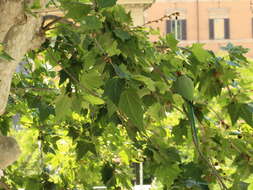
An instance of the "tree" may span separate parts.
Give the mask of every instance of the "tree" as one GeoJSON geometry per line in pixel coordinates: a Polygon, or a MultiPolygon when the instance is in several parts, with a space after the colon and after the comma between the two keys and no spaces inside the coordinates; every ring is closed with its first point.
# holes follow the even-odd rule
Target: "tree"
{"type": "MultiPolygon", "coordinates": [[[[17,163],[6,169],[3,182],[13,189],[23,188],[28,189],[90,189],[95,185],[104,184],[110,189],[131,188],[132,172],[130,165],[134,162],[144,162],[145,172],[150,179],[155,178],[162,184],[164,189],[237,189],[247,189],[251,186],[252,158],[251,128],[253,124],[252,111],[252,66],[245,56],[247,49],[229,44],[224,49],[228,53],[223,56],[216,56],[213,52],[205,50],[200,43],[185,48],[177,46],[178,42],[171,34],[161,38],[157,43],[149,42],[148,37],[153,31],[142,27],[133,27],[130,15],[113,0],[87,0],[77,1],[58,0],[50,3],[62,10],[64,17],[46,16],[52,20],[44,20],[34,13],[41,13],[44,9],[45,4],[25,4],[20,8],[30,22],[31,29],[14,30],[25,40],[20,40],[22,52],[15,54],[19,46],[13,46],[14,42],[3,43],[2,59],[0,72],[9,73],[0,85],[5,84],[5,92],[1,91],[7,98],[8,86],[14,69],[20,60],[25,61],[24,72],[16,73],[12,81],[11,93],[8,102],[6,112],[0,119],[1,132],[5,135],[9,132],[15,135],[19,139],[23,153],[17,163]],[[30,47],[22,44],[30,44],[32,39],[39,42],[40,47],[29,52],[22,58],[30,47]],[[12,69],[8,70],[5,64],[10,64],[12,69]],[[38,30],[41,37],[35,37],[38,30]],[[13,124],[18,131],[12,129],[13,124]]],[[[1,3],[13,7],[21,2],[13,1],[1,3]]],[[[11,35],[15,40],[21,39],[11,35]]]]}

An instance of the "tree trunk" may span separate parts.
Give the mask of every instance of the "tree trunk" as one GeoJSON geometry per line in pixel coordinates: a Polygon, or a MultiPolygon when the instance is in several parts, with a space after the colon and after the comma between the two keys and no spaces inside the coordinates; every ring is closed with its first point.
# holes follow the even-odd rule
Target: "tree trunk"
{"type": "MultiPolygon", "coordinates": [[[[5,51],[15,60],[12,61],[0,60],[0,116],[4,113],[8,100],[10,89],[11,81],[16,68],[18,64],[22,59],[25,54],[30,50],[38,47],[44,42],[44,37],[40,30],[42,22],[42,17],[38,16],[37,17],[25,12],[25,7],[29,6],[27,4],[33,2],[25,0],[0,0],[0,10],[1,14],[0,21],[0,41],[4,46],[5,51]]],[[[41,5],[43,8],[47,0],[41,0],[41,5]]]]}
{"type": "MultiPolygon", "coordinates": [[[[42,19],[39,15],[36,17],[32,15],[25,12],[25,7],[29,6],[28,3],[30,4],[33,3],[33,0],[0,0],[0,10],[1,14],[0,19],[0,41],[4,47],[5,52],[9,54],[14,60],[12,61],[8,61],[0,59],[0,116],[4,113],[8,100],[12,78],[18,64],[22,59],[25,54],[30,50],[38,47],[42,44],[44,40],[44,36],[41,31],[42,19]]],[[[5,137],[0,134],[0,145],[1,149],[0,160],[0,169],[3,169],[14,162],[18,157],[20,153],[19,147],[17,143],[13,138],[9,137],[5,137]]],[[[41,0],[41,5],[42,9],[45,6],[46,0],[41,0]]]]}

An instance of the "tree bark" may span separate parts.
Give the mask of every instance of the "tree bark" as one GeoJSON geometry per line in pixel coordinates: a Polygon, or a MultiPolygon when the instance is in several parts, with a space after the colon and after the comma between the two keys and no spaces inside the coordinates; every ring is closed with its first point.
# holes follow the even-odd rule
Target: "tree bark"
{"type": "MultiPolygon", "coordinates": [[[[0,19],[0,41],[4,47],[5,52],[9,54],[14,60],[12,61],[8,61],[0,59],[0,116],[4,113],[8,100],[11,84],[12,78],[18,64],[23,58],[23,57],[29,50],[40,47],[44,40],[44,36],[41,31],[42,17],[38,16],[36,17],[30,14],[26,13],[25,7],[30,6],[27,4],[33,3],[33,0],[0,0],[0,10],[1,14],[0,19]]],[[[17,143],[14,138],[1,136],[0,132],[0,169],[3,169],[14,162],[20,154],[20,149],[17,143]]],[[[43,9],[47,0],[40,0],[41,6],[43,9]]]]}
{"type": "MultiPolygon", "coordinates": [[[[0,21],[0,41],[4,46],[5,51],[15,60],[12,61],[0,60],[0,116],[4,113],[8,100],[10,90],[11,82],[13,75],[18,64],[22,59],[25,54],[30,50],[38,47],[42,44],[44,40],[44,36],[40,30],[42,22],[42,17],[38,16],[36,17],[26,12],[24,7],[25,7],[27,3],[32,3],[32,1],[22,0],[0,0],[0,10],[1,14],[0,21]]],[[[47,0],[41,0],[41,5],[43,8],[47,0]]]]}

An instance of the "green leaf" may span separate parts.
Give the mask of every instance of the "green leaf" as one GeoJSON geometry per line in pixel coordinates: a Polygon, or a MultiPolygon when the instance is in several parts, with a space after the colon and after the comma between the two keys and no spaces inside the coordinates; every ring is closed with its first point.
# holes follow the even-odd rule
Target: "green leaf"
{"type": "Polygon", "coordinates": [[[123,82],[125,81],[119,78],[114,78],[110,80],[105,84],[105,88],[104,95],[106,96],[116,105],[118,105],[120,98],[120,96],[123,90],[125,82],[123,82]]]}
{"type": "Polygon", "coordinates": [[[59,121],[65,118],[66,116],[71,115],[71,110],[72,102],[71,98],[66,95],[60,95],[56,100],[56,106],[55,110],[56,116],[56,121],[59,121]]]}
{"type": "Polygon", "coordinates": [[[102,78],[100,74],[99,74],[97,70],[90,70],[89,72],[85,73],[82,74],[81,79],[81,83],[86,87],[90,89],[95,89],[100,87],[104,83],[102,78]]]}
{"type": "Polygon", "coordinates": [[[125,41],[129,39],[131,38],[129,37],[131,37],[129,33],[123,30],[119,29],[116,29],[113,31],[116,36],[124,42],[125,41]]]}
{"type": "Polygon", "coordinates": [[[243,118],[246,122],[247,124],[253,127],[253,118],[252,105],[248,104],[242,104],[240,107],[240,111],[239,113],[241,118],[243,118]]]}
{"type": "Polygon", "coordinates": [[[189,127],[189,121],[187,120],[180,120],[180,123],[176,126],[174,126],[172,130],[172,134],[174,135],[175,142],[178,144],[182,144],[187,140],[185,140],[187,137],[187,127],[189,127]]]}
{"type": "Polygon", "coordinates": [[[105,103],[104,100],[98,97],[88,94],[84,94],[83,96],[84,100],[85,100],[91,104],[94,105],[101,105],[105,103]]]}
{"type": "Polygon", "coordinates": [[[188,77],[184,75],[179,77],[178,77],[176,81],[174,82],[173,86],[176,92],[186,99],[190,101],[192,101],[194,97],[194,85],[192,80],[188,77]]]}
{"type": "Polygon", "coordinates": [[[99,35],[98,40],[98,42],[106,53],[110,56],[117,55],[119,55],[121,51],[118,48],[118,44],[116,40],[114,39],[110,33],[106,33],[102,35],[99,35]]]}
{"type": "Polygon", "coordinates": [[[140,81],[146,84],[149,90],[154,91],[155,91],[155,82],[149,78],[145,76],[141,75],[133,75],[132,78],[136,80],[140,81]]]}
{"type": "Polygon", "coordinates": [[[181,171],[177,164],[172,164],[174,165],[164,165],[158,166],[154,173],[156,177],[160,180],[161,180],[162,183],[167,185],[169,188],[173,183],[174,181],[180,173],[181,171]]]}
{"type": "Polygon", "coordinates": [[[117,0],[96,0],[97,3],[100,8],[104,8],[114,6],[115,5],[117,0]]]}
{"type": "Polygon", "coordinates": [[[212,57],[211,55],[207,50],[203,49],[203,44],[193,44],[191,48],[191,50],[194,55],[199,62],[205,62],[211,59],[212,57]]]}
{"type": "Polygon", "coordinates": [[[42,189],[42,185],[39,181],[39,179],[35,178],[31,178],[27,179],[25,187],[26,190],[41,190],[42,189]]]}
{"type": "Polygon", "coordinates": [[[110,99],[106,101],[106,104],[108,112],[109,117],[111,117],[118,109],[116,105],[110,100],[110,99]]]}
{"type": "Polygon", "coordinates": [[[82,20],[91,10],[91,5],[82,3],[80,2],[76,2],[70,1],[72,2],[66,1],[65,0],[62,4],[64,8],[68,11],[66,15],[66,17],[72,18],[78,20],[82,20]]]}
{"type": "Polygon", "coordinates": [[[154,119],[158,121],[165,117],[166,116],[165,114],[165,110],[161,104],[160,103],[156,103],[149,107],[148,111],[147,109],[147,114],[148,114],[154,119]]]}
{"type": "Polygon", "coordinates": [[[106,163],[103,167],[101,171],[102,176],[102,180],[105,185],[110,185],[108,186],[115,184],[111,182],[115,180],[112,180],[114,177],[115,168],[108,163],[106,163]]]}
{"type": "Polygon", "coordinates": [[[97,30],[101,28],[102,28],[102,22],[95,16],[85,16],[83,20],[82,18],[81,24],[82,22],[82,26],[81,27],[87,30],[97,30]]]}
{"type": "Polygon", "coordinates": [[[46,103],[43,103],[39,104],[39,117],[41,121],[45,121],[49,116],[50,114],[54,114],[54,110],[53,106],[45,104],[46,103]]]}
{"type": "Polygon", "coordinates": [[[169,34],[167,34],[166,37],[166,42],[171,49],[175,51],[178,49],[177,44],[180,42],[176,40],[174,34],[172,33],[169,34]]]}
{"type": "Polygon", "coordinates": [[[79,160],[83,158],[86,154],[89,151],[93,153],[94,154],[96,154],[96,148],[94,144],[92,143],[87,142],[83,141],[79,140],[81,141],[77,141],[76,152],[77,150],[77,160],[79,160]]]}
{"type": "Polygon", "coordinates": [[[213,72],[211,71],[207,71],[209,72],[205,72],[201,73],[200,77],[199,78],[200,83],[199,84],[199,89],[207,98],[210,97],[210,98],[216,96],[220,95],[222,90],[223,84],[220,80],[215,80],[217,79],[213,76],[213,72]]]}
{"type": "Polygon", "coordinates": [[[228,112],[231,119],[232,125],[234,125],[238,119],[240,115],[240,104],[236,103],[237,102],[234,102],[230,103],[227,107],[228,112]]]}
{"type": "Polygon", "coordinates": [[[143,126],[143,114],[142,103],[137,93],[134,89],[127,89],[121,94],[119,103],[119,107],[129,118],[133,123],[135,125],[139,128],[142,128],[143,126]]]}
{"type": "Polygon", "coordinates": [[[244,104],[233,102],[227,106],[227,108],[228,112],[231,119],[232,124],[234,125],[239,118],[240,117],[246,121],[246,123],[253,127],[253,118],[252,105],[250,104],[244,104]]]}
{"type": "Polygon", "coordinates": [[[83,100],[82,99],[81,96],[72,96],[72,110],[75,112],[79,113],[81,110],[82,106],[83,105],[79,103],[83,100]]]}
{"type": "Polygon", "coordinates": [[[124,23],[131,24],[132,20],[130,12],[126,12],[126,11],[122,6],[118,5],[117,5],[112,8],[113,12],[112,13],[115,20],[121,23],[124,23]]]}
{"type": "Polygon", "coordinates": [[[68,130],[68,136],[72,138],[74,140],[78,138],[80,134],[79,132],[81,132],[74,127],[69,127],[68,130]]]}
{"type": "Polygon", "coordinates": [[[117,75],[121,78],[129,79],[131,77],[121,69],[118,65],[114,64],[112,64],[113,67],[117,75]]]}
{"type": "Polygon", "coordinates": [[[184,177],[189,178],[195,179],[195,180],[199,181],[203,178],[201,176],[203,175],[203,171],[201,167],[196,163],[192,162],[190,162],[188,163],[182,166],[184,167],[182,167],[184,170],[184,177]]]}
{"type": "Polygon", "coordinates": [[[84,63],[84,70],[88,70],[95,64],[96,60],[96,56],[94,52],[93,51],[90,51],[86,52],[82,58],[82,59],[84,63]]]}

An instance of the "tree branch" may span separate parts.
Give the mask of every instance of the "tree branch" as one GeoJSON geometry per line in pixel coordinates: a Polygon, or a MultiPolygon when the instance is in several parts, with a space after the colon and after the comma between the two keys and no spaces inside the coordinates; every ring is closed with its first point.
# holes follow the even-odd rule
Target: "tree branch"
{"type": "Polygon", "coordinates": [[[45,31],[46,31],[52,28],[49,28],[58,22],[62,22],[61,23],[74,25],[74,23],[70,21],[63,17],[55,15],[45,15],[44,17],[43,15],[42,30],[45,31]],[[52,21],[48,23],[44,26],[44,25],[47,20],[52,20],[52,21]]]}
{"type": "Polygon", "coordinates": [[[142,27],[149,24],[161,22],[165,19],[169,18],[170,20],[171,18],[171,17],[175,16],[177,20],[177,17],[181,14],[178,12],[174,12],[176,13],[173,13],[169,15],[165,15],[158,19],[157,19],[150,21],[147,22],[140,26],[137,26],[137,28],[140,27],[142,27]]]}
{"type": "Polygon", "coordinates": [[[11,88],[11,91],[20,91],[18,90],[23,91],[31,90],[36,91],[57,91],[60,89],[48,88],[39,88],[33,87],[19,88],[13,87],[15,88],[11,88]]]}
{"type": "Polygon", "coordinates": [[[0,181],[0,187],[4,189],[5,190],[11,190],[7,184],[3,182],[0,181]]]}

